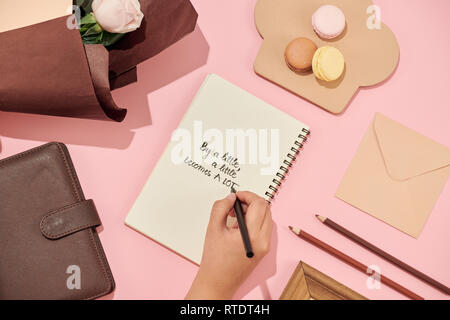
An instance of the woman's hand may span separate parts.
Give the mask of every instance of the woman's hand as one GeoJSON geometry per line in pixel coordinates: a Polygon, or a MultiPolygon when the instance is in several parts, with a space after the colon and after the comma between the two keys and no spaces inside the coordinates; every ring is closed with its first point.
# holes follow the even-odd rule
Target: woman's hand
{"type": "Polygon", "coordinates": [[[272,229],[272,220],[270,208],[264,199],[251,192],[241,191],[236,194],[231,193],[226,198],[216,201],[213,206],[206,235],[202,259],[198,273],[185,299],[231,299],[238,288],[250,274],[259,262],[269,251],[272,229]],[[231,228],[226,225],[228,215],[235,215],[233,207],[237,195],[242,203],[250,239],[254,253],[254,258],[247,258],[240,232],[236,224],[231,228]]]}

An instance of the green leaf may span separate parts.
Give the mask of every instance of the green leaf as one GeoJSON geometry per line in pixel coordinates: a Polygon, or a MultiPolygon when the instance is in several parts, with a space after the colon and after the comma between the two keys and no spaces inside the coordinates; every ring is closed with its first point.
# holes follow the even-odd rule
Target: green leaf
{"type": "Polygon", "coordinates": [[[99,33],[96,27],[97,26],[93,26],[83,33],[81,33],[83,43],[88,44],[102,44],[106,47],[110,46],[114,44],[120,40],[126,34],[120,34],[110,33],[103,30],[102,29],[99,33]]]}
{"type": "Polygon", "coordinates": [[[89,36],[89,35],[102,33],[103,29],[98,24],[94,24],[94,25],[90,27],[87,31],[82,34],[85,36],[89,36]]]}
{"type": "Polygon", "coordinates": [[[88,24],[96,24],[97,22],[93,13],[90,13],[81,18],[80,25],[82,26],[88,24]]]}
{"type": "Polygon", "coordinates": [[[96,25],[94,24],[86,24],[80,27],[80,33],[83,34],[92,27],[96,25]]]}
{"type": "Polygon", "coordinates": [[[84,36],[82,37],[84,45],[85,44],[102,44],[102,39],[103,33],[98,33],[100,34],[93,34],[88,36],[84,36]]]}
{"type": "Polygon", "coordinates": [[[76,0],[75,4],[78,6],[82,8],[86,15],[92,12],[92,4],[93,0],[76,0]]]}
{"type": "Polygon", "coordinates": [[[103,33],[103,37],[102,42],[105,47],[107,47],[112,45],[119,41],[125,34],[121,34],[111,33],[104,31],[103,33]]]}

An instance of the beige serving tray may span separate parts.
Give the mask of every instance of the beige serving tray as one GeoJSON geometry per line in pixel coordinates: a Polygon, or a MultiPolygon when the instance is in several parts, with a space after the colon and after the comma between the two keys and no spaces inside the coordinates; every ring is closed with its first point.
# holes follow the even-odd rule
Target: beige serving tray
{"type": "Polygon", "coordinates": [[[399,48],[394,33],[384,24],[380,22],[380,29],[367,26],[375,21],[373,2],[368,0],[259,0],[255,9],[255,20],[256,26],[263,40],[260,50],[254,64],[254,69],[257,74],[304,98],[330,112],[337,114],[342,113],[360,86],[372,86],[388,78],[396,68],[399,58],[399,48]],[[298,74],[292,71],[286,64],[284,57],[284,52],[287,45],[291,40],[298,37],[307,37],[314,41],[318,47],[329,45],[336,47],[343,53],[346,62],[344,73],[337,81],[327,82],[317,79],[312,72],[305,74],[298,74]],[[312,27],[311,18],[314,11],[324,4],[330,4],[335,5],[343,11],[346,17],[347,25],[342,35],[335,39],[329,40],[323,40],[317,36],[312,27]]]}

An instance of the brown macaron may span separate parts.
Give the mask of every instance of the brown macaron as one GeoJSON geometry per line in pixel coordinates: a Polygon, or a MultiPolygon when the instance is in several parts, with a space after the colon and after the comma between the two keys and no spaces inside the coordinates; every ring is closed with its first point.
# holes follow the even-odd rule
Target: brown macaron
{"type": "Polygon", "coordinates": [[[286,48],[285,53],[285,58],[286,62],[291,69],[296,72],[302,73],[310,71],[312,68],[312,62],[314,54],[317,49],[317,47],[313,41],[307,38],[301,37],[295,39],[290,42],[286,48]]]}

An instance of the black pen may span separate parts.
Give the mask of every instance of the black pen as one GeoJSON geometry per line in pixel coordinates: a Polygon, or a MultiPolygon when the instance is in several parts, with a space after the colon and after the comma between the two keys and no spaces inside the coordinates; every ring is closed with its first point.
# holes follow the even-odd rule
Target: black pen
{"type": "MultiPolygon", "coordinates": [[[[236,200],[234,204],[234,211],[235,211],[238,224],[246,252],[246,256],[251,259],[254,255],[251,244],[245,220],[244,214],[240,200],[239,200],[236,195],[236,200]]],[[[232,187],[231,186],[231,192],[236,194],[236,190],[232,187]]]]}

